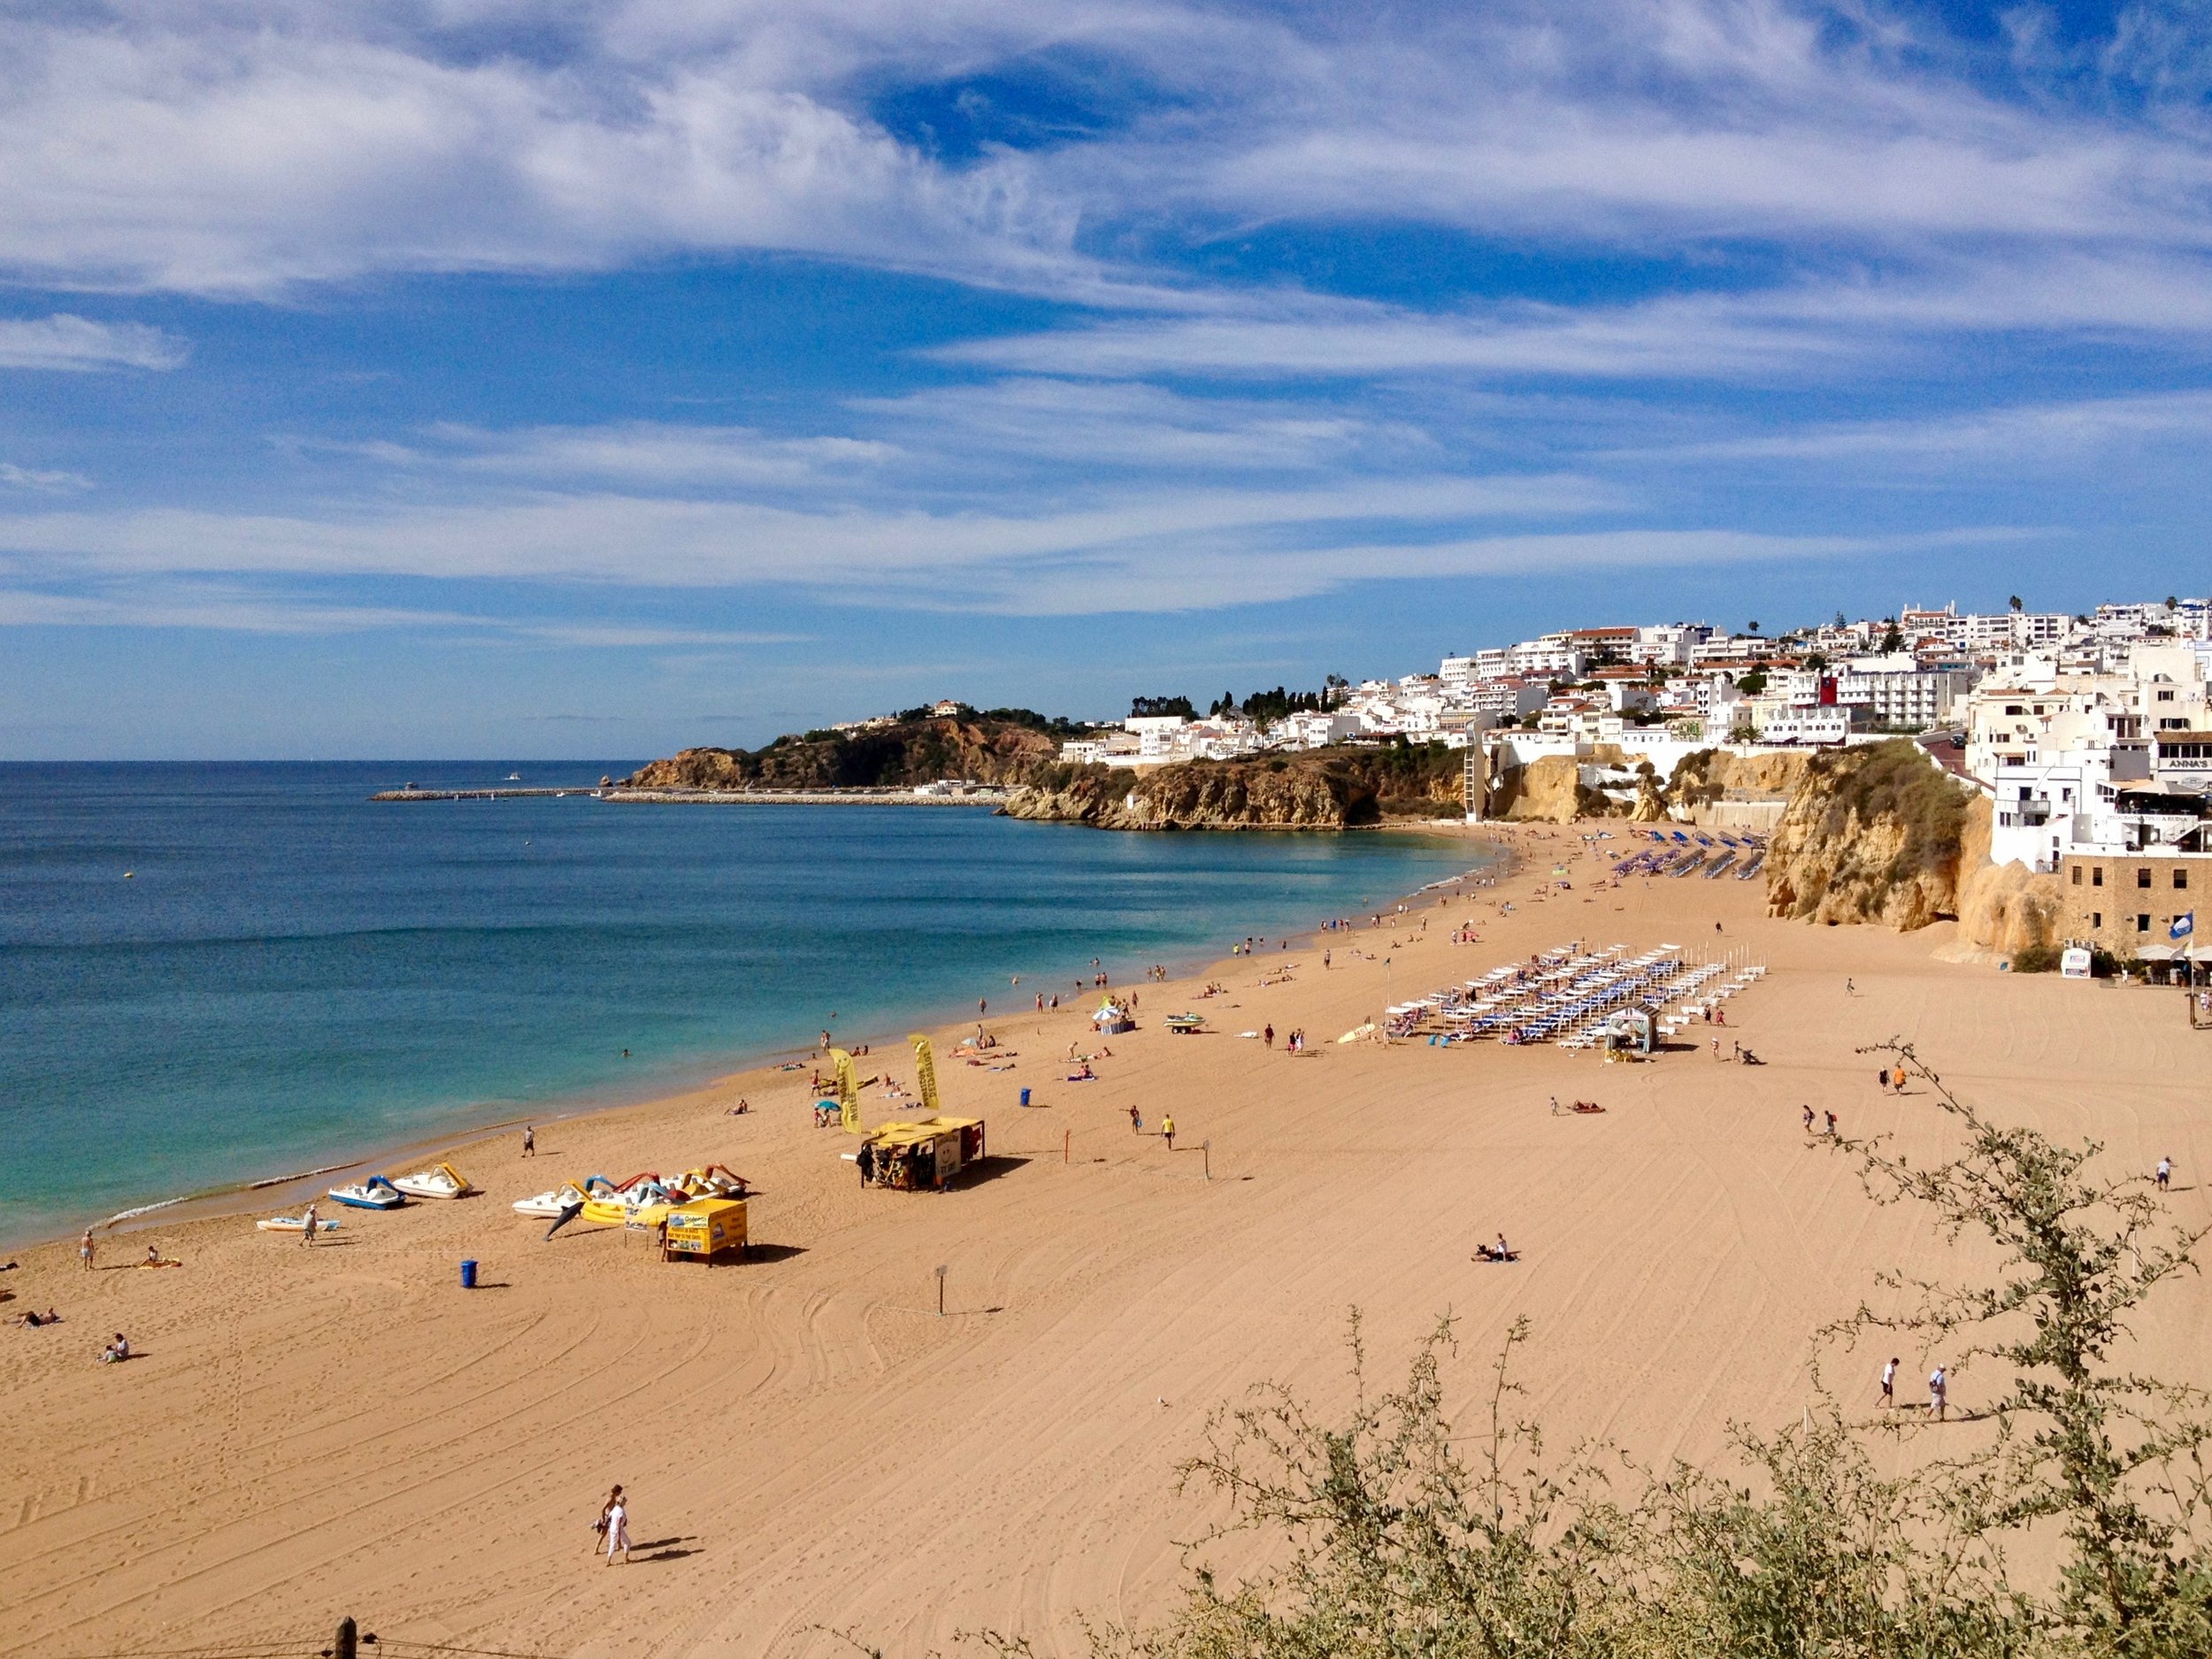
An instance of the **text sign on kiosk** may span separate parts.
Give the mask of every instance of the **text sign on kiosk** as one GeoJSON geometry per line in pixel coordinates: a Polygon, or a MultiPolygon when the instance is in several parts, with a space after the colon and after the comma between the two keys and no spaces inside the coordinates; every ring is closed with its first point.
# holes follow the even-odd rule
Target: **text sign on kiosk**
{"type": "Polygon", "coordinates": [[[2063,978],[2086,979],[2092,976],[2092,953],[2088,949],[2077,946],[2065,949],[2061,956],[2061,973],[2063,978]]]}

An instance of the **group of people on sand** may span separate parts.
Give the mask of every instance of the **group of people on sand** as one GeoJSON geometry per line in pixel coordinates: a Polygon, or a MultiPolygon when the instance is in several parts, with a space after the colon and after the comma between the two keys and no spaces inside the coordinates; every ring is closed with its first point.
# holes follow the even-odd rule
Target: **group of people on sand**
{"type": "MultiPolygon", "coordinates": [[[[1939,1363],[1931,1372],[1927,1380],[1929,1394],[1928,1409],[1930,1416],[1940,1421],[1947,1417],[1947,1369],[1939,1363]]],[[[1892,1356],[1884,1366],[1880,1378],[1878,1404],[1883,1409],[1893,1409],[1895,1405],[1895,1380],[1901,1363],[1899,1357],[1892,1356]]]]}

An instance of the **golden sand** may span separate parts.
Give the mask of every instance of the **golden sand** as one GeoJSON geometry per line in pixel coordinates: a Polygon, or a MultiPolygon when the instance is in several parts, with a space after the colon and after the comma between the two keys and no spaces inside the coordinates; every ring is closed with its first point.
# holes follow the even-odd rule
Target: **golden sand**
{"type": "MultiPolygon", "coordinates": [[[[831,1629],[914,1656],[987,1624],[1073,1651],[1077,1617],[1142,1620],[1168,1605],[1207,1502],[1174,1490],[1209,1410],[1263,1378],[1340,1400],[1346,1310],[1363,1309],[1371,1349],[1388,1373],[1442,1312],[1459,1320],[1458,1399],[1466,1406],[1508,1321],[1531,1316],[1527,1405],[1558,1442],[1603,1434],[1647,1457],[1716,1457],[1730,1423],[1793,1420],[1808,1402],[1809,1333],[1870,1294],[1880,1263],[1947,1271],[1962,1264],[1916,1214],[1870,1205],[1849,1164],[1801,1133],[1800,1106],[1836,1110],[1847,1136],[1894,1131],[1907,1148],[1939,1150],[1945,1127],[1924,1093],[1884,1096],[1855,1046],[1900,1033],[1983,1106],[2059,1134],[2096,1133],[2126,1168],[2175,1157],[2182,1218],[2203,1215],[2201,1079],[2212,1037],[2188,1031],[2177,994],[2008,976],[1936,958],[1948,926],[1909,936],[1766,921],[1759,881],[1662,880],[1593,891],[1597,860],[1577,858],[1574,892],[1532,897],[1576,833],[1526,829],[1524,873],[1478,896],[1210,970],[1232,995],[1201,1002],[1190,985],[1141,985],[1140,1031],[1106,1040],[1095,1083],[1063,1082],[1069,1043],[1096,1054],[1080,1010],[991,1019],[1017,1069],[987,1072],[938,1048],[946,1110],[987,1118],[994,1171],[945,1195],[862,1191],[843,1133],[813,1128],[806,1073],[746,1072],[682,1097],[541,1126],[534,1161],[511,1134],[449,1149],[486,1195],[381,1215],[347,1211],[336,1240],[311,1251],[230,1215],[117,1234],[89,1276],[65,1243],[21,1252],[4,1312],[58,1305],[59,1327],[0,1330],[4,1498],[0,1512],[0,1653],[68,1655],[327,1632],[343,1613],[388,1638],[564,1656],[844,1652],[831,1629]],[[1340,1046],[1332,1040],[1394,1001],[1568,941],[1747,948],[1771,972],[1731,1004],[1727,1029],[1770,1064],[1717,1064],[1703,1045],[1632,1067],[1550,1048],[1340,1046]],[[647,1238],[577,1225],[549,1244],[508,1205],[562,1179],[715,1162],[753,1179],[751,1262],[662,1265],[647,1238]],[[589,1555],[589,1523],[613,1481],[630,1488],[636,1559],[610,1569],[589,1555]],[[1525,1257],[1510,1268],[1471,1262],[1472,1245],[1502,1230],[1525,1257]],[[1164,1014],[1204,1010],[1215,1034],[1171,1037],[1164,1014]],[[1601,1101],[1604,1116],[1552,1117],[1551,1095],[1601,1101]],[[94,1362],[118,1329],[142,1356],[118,1367],[94,1362]],[[128,1267],[153,1240],[183,1267],[128,1267]],[[457,1288],[461,1257],[480,1261],[483,1288],[457,1288]],[[1290,1058],[1280,1037],[1300,1025],[1315,1053],[1290,1058]],[[1273,1025],[1274,1050],[1230,1033],[1273,1025]],[[1176,1150],[1148,1132],[1174,1114],[1176,1150]],[[1446,942],[1471,917],[1482,943],[1446,942]]],[[[2171,1375],[2212,1383],[2205,1287],[2184,1281],[2163,1302],[2145,1358],[2171,1375]]],[[[1832,1379],[1870,1404],[1871,1360],[1850,1356],[1832,1379]]],[[[913,1083],[904,1047],[863,1064],[913,1083]]]]}

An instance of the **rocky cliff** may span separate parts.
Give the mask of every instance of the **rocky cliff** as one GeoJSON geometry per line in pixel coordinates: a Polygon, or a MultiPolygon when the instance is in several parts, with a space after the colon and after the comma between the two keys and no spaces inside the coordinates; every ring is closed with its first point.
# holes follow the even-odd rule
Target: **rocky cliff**
{"type": "Polygon", "coordinates": [[[912,786],[952,777],[997,784],[1020,784],[1056,762],[1059,737],[1054,726],[1035,716],[965,715],[912,717],[863,731],[812,733],[779,738],[761,750],[698,747],[649,764],[625,780],[626,787],[654,789],[839,788],[912,786]]]}
{"type": "Polygon", "coordinates": [[[2017,864],[1997,867],[1989,863],[1991,806],[1933,763],[1917,745],[1901,741],[1818,756],[1811,760],[1771,840],[1767,867],[1769,914],[1831,924],[1878,923],[1909,931],[1941,919],[1957,919],[1963,943],[2007,956],[2050,943],[2060,903],[2055,879],[2017,864]]]}
{"type": "Polygon", "coordinates": [[[1170,765],[1141,774],[1099,766],[1060,768],[1036,776],[1004,809],[1008,816],[1129,830],[1342,829],[1376,824],[1391,816],[1434,816],[1458,812],[1459,757],[1409,748],[1330,749],[1230,762],[1195,761],[1170,765]]]}
{"type": "Polygon", "coordinates": [[[1491,816],[1514,821],[1567,822],[1579,818],[1625,818],[1640,823],[1688,818],[1695,808],[1724,800],[1775,800],[1789,795],[1811,757],[1806,751],[1740,757],[1717,749],[1699,750],[1684,758],[1664,780],[1632,744],[1596,746],[1585,757],[1543,756],[1502,776],[1488,806],[1491,816]],[[1585,782],[1586,775],[1610,780],[1598,783],[1585,782]]]}
{"type": "Polygon", "coordinates": [[[2024,952],[2049,950],[2059,940],[2062,897],[2056,875],[2033,872],[2016,862],[1999,866],[1990,863],[1993,803],[1979,796],[1970,803],[1962,834],[1956,907],[1962,942],[2012,959],[2024,952]]]}

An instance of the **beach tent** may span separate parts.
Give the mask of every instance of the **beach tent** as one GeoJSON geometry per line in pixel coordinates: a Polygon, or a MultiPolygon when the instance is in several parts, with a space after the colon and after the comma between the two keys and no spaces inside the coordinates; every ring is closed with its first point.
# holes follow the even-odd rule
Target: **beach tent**
{"type": "Polygon", "coordinates": [[[981,1119],[940,1117],[921,1121],[886,1123],[869,1134],[862,1148],[869,1185],[904,1190],[941,1189],[956,1175],[985,1156],[985,1125],[981,1119]]]}

